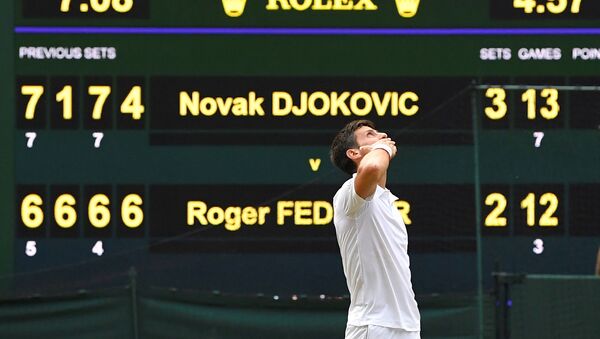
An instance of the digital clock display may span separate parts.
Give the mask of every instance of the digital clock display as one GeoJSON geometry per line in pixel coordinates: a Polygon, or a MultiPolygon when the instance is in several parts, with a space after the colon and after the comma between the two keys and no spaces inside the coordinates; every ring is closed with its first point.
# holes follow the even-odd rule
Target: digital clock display
{"type": "Polygon", "coordinates": [[[149,18],[149,0],[49,0],[45,1],[27,0],[21,2],[22,8],[22,17],[31,19],[40,18],[116,18],[141,19],[149,18]]]}
{"type": "Polygon", "coordinates": [[[492,18],[505,19],[530,19],[541,18],[548,19],[552,18],[575,19],[589,19],[600,18],[600,5],[597,1],[583,0],[515,0],[511,1],[497,0],[491,0],[490,11],[492,18]]]}

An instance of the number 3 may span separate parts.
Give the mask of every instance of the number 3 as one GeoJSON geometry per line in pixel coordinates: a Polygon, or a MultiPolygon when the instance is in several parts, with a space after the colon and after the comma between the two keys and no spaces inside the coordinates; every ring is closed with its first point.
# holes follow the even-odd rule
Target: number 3
{"type": "Polygon", "coordinates": [[[536,254],[542,254],[544,250],[544,243],[542,239],[535,239],[533,242],[534,248],[531,250],[536,254]]]}
{"type": "Polygon", "coordinates": [[[484,110],[485,114],[492,120],[498,120],[502,118],[506,115],[507,111],[507,105],[505,101],[506,97],[506,91],[502,88],[488,88],[486,91],[485,96],[492,99],[492,105],[496,106],[495,109],[492,107],[486,107],[484,110]]]}

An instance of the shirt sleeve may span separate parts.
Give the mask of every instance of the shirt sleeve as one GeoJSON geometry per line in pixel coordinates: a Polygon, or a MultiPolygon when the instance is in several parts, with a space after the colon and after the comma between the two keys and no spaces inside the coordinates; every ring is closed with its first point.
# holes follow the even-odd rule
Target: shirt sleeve
{"type": "Polygon", "coordinates": [[[361,213],[365,205],[370,201],[372,197],[369,197],[365,200],[356,193],[354,185],[354,181],[350,181],[343,186],[338,193],[335,198],[334,203],[337,209],[341,210],[345,214],[351,217],[355,217],[361,213]]]}

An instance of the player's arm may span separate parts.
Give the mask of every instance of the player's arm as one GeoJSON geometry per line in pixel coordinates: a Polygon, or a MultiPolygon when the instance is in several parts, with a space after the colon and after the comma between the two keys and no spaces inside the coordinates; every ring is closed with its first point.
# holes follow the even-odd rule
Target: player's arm
{"type": "Polygon", "coordinates": [[[375,191],[378,184],[384,187],[385,185],[387,169],[391,160],[396,153],[396,149],[395,142],[388,138],[379,141],[372,145],[367,146],[363,146],[359,149],[364,155],[357,169],[357,175],[354,182],[354,187],[356,192],[361,198],[365,199],[371,196],[375,191]],[[386,148],[377,148],[378,144],[388,146],[386,147],[392,151],[391,157],[386,148]]]}

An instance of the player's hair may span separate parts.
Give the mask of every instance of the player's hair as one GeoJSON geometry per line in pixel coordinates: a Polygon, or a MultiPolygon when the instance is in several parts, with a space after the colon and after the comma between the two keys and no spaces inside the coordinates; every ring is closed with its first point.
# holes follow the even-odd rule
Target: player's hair
{"type": "Polygon", "coordinates": [[[334,138],[330,148],[330,159],[334,165],[346,173],[352,175],[356,170],[356,164],[346,155],[346,151],[349,149],[358,147],[356,140],[355,132],[359,127],[367,126],[375,129],[374,123],[368,120],[354,120],[345,125],[334,138]]]}

